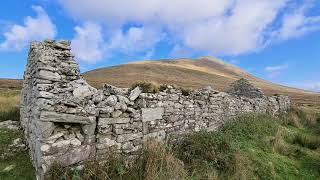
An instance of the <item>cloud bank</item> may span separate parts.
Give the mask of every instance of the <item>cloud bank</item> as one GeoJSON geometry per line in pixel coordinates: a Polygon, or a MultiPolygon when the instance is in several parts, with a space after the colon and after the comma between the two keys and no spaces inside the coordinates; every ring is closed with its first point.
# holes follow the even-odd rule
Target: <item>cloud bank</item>
{"type": "Polygon", "coordinates": [[[23,25],[15,24],[11,26],[10,27],[8,31],[3,34],[4,38],[5,38],[4,42],[0,42],[0,50],[4,50],[15,51],[20,50],[24,48],[33,40],[42,40],[48,38],[54,38],[57,34],[55,25],[54,25],[49,17],[42,7],[38,6],[32,6],[32,9],[37,13],[36,17],[31,17],[29,16],[25,18],[24,23],[23,25]]]}
{"type": "Polygon", "coordinates": [[[315,31],[320,29],[320,16],[306,16],[307,12],[313,7],[313,0],[302,0],[299,4],[292,0],[278,0],[274,1],[266,0],[177,0],[173,1],[169,0],[119,0],[115,1],[109,0],[60,0],[60,4],[66,11],[71,16],[78,21],[89,21],[97,23],[106,30],[106,34],[110,37],[104,37],[104,41],[105,51],[109,51],[108,54],[113,51],[125,53],[133,53],[133,49],[138,52],[149,51],[159,42],[166,42],[172,46],[172,54],[176,56],[180,53],[185,54],[186,49],[192,49],[193,52],[201,52],[216,55],[236,55],[253,52],[257,51],[271,44],[302,36],[310,32],[315,31]],[[166,37],[169,37],[170,42],[166,37]]]}

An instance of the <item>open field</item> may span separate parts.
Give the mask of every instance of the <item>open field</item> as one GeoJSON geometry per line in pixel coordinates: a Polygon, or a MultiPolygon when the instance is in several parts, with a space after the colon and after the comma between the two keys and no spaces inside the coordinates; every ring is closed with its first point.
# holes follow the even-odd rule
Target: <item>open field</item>
{"type": "Polygon", "coordinates": [[[20,116],[19,117],[20,110],[19,106],[20,102],[20,92],[19,90],[1,89],[0,90],[0,121],[11,120],[19,120],[20,116]]]}

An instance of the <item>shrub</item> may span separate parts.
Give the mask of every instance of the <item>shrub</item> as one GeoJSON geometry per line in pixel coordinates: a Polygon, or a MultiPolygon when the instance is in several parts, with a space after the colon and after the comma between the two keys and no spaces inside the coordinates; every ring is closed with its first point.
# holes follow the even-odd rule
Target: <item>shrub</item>
{"type": "Polygon", "coordinates": [[[167,89],[168,85],[166,84],[161,84],[159,88],[159,91],[165,91],[167,89]]]}
{"type": "Polygon", "coordinates": [[[180,88],[182,93],[182,95],[187,96],[189,96],[193,90],[189,88],[180,88]]]}
{"type": "Polygon", "coordinates": [[[296,133],[296,135],[294,137],[292,142],[293,144],[297,144],[303,147],[306,147],[310,149],[316,149],[320,147],[320,138],[316,136],[310,136],[300,133],[296,133]]]}
{"type": "Polygon", "coordinates": [[[205,166],[209,165],[215,168],[220,171],[227,171],[233,158],[233,152],[235,151],[228,141],[224,135],[217,132],[210,132],[200,131],[202,132],[193,133],[178,141],[174,147],[174,151],[176,152],[178,158],[185,162],[189,167],[190,173],[198,166],[205,166]]]}
{"type": "Polygon", "coordinates": [[[136,83],[132,86],[131,90],[132,89],[133,89],[138,86],[141,88],[142,88],[142,92],[145,93],[158,93],[160,90],[160,85],[154,82],[150,81],[140,81],[136,83]]]}

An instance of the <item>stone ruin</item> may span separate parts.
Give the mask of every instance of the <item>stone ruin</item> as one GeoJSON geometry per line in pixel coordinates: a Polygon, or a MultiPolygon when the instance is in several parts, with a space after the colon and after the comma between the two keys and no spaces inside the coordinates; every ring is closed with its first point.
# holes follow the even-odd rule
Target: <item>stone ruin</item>
{"type": "Polygon", "coordinates": [[[47,40],[43,42],[32,42],[29,53],[27,68],[25,72],[21,101],[21,123],[24,129],[34,166],[37,172],[38,179],[43,179],[44,175],[53,163],[58,161],[63,167],[81,163],[92,157],[98,157],[111,152],[119,152],[129,156],[137,155],[142,148],[144,141],[151,138],[163,140],[173,135],[183,134],[195,131],[206,130],[210,131],[215,130],[229,120],[240,114],[251,112],[260,113],[267,113],[275,116],[289,108],[290,104],[289,98],[285,96],[279,96],[267,97],[259,90],[243,79],[236,82],[229,89],[229,94],[208,88],[192,91],[189,95],[185,94],[169,85],[162,91],[158,93],[143,93],[141,88],[137,87],[131,90],[124,88],[118,88],[107,84],[101,89],[96,89],[89,85],[81,76],[78,65],[72,55],[69,41],[59,41],[47,40]]]}

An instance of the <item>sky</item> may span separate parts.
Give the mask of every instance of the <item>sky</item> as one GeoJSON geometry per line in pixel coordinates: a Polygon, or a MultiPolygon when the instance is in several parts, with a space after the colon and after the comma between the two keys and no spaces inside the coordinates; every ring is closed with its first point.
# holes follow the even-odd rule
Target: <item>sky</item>
{"type": "Polygon", "coordinates": [[[71,46],[82,72],[102,67],[126,63],[131,61],[155,59],[196,58],[207,55],[217,57],[236,65],[259,77],[273,82],[314,91],[320,92],[320,1],[314,0],[185,0],[46,0],[6,0],[1,3],[0,10],[0,78],[23,78],[30,42],[34,40],[55,39],[68,39],[72,42],[71,46]]]}

